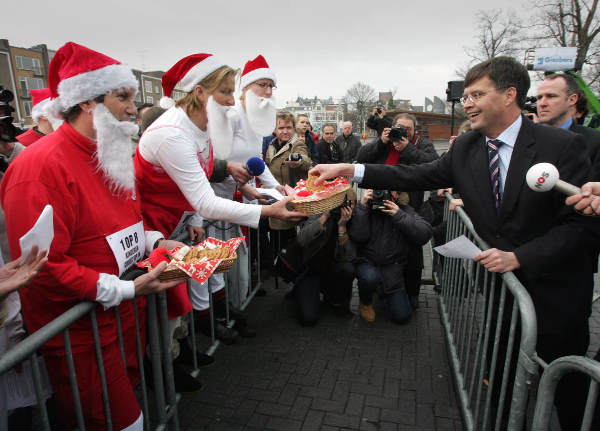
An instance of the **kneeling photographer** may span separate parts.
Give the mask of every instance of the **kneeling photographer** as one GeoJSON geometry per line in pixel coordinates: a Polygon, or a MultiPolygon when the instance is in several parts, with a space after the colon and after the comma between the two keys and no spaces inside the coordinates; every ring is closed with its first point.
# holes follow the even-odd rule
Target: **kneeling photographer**
{"type": "Polygon", "coordinates": [[[408,194],[403,192],[375,190],[367,189],[364,193],[359,204],[356,206],[348,232],[351,240],[356,244],[357,252],[356,267],[360,300],[360,314],[364,320],[371,322],[375,320],[375,312],[372,305],[374,292],[380,289],[388,304],[393,322],[401,324],[408,322],[412,314],[412,310],[405,286],[404,273],[410,250],[415,244],[423,246],[432,236],[432,227],[408,205],[408,194]]]}
{"type": "Polygon", "coordinates": [[[302,325],[309,326],[315,325],[319,317],[320,299],[320,294],[323,293],[324,301],[334,313],[341,316],[350,315],[349,306],[352,289],[352,283],[355,277],[355,267],[352,263],[356,256],[356,249],[352,241],[348,239],[347,227],[351,218],[356,201],[356,195],[353,190],[349,190],[343,205],[320,215],[315,215],[300,224],[297,239],[297,244],[302,263],[299,270],[300,274],[296,277],[293,295],[297,305],[299,316],[299,320],[302,325]]]}
{"type": "MultiPolygon", "coordinates": [[[[392,165],[397,164],[419,164],[431,162],[438,158],[437,152],[430,141],[416,133],[416,118],[408,113],[400,113],[393,119],[393,128],[385,128],[380,138],[376,142],[365,145],[360,149],[357,158],[357,163],[371,163],[392,165]]],[[[423,253],[421,245],[417,245],[410,251],[404,275],[406,286],[413,309],[418,308],[419,304],[418,299],[420,288],[423,265],[423,253]]],[[[415,211],[420,212],[424,199],[424,191],[410,191],[409,196],[409,204],[415,211]]]]}

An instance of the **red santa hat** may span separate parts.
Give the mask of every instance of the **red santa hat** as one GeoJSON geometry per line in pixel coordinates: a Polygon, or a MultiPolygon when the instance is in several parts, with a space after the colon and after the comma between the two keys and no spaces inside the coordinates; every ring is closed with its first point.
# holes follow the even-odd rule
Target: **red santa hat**
{"type": "Polygon", "coordinates": [[[171,97],[172,91],[178,84],[182,91],[188,93],[192,91],[196,85],[209,75],[221,67],[226,65],[211,54],[199,53],[201,54],[193,54],[184,58],[179,61],[165,73],[162,78],[162,84],[164,97],[160,101],[160,106],[167,109],[174,105],[174,101],[171,97]]]}
{"type": "Polygon", "coordinates": [[[49,88],[44,88],[42,89],[31,89],[30,92],[33,108],[32,106],[31,117],[35,122],[39,122],[40,118],[47,116],[46,109],[50,106],[51,102],[51,94],[49,88]]]}
{"type": "Polygon", "coordinates": [[[76,43],[68,42],[59,49],[54,56],[49,66],[48,82],[52,98],[58,98],[57,109],[64,111],[80,103],[122,88],[138,88],[137,80],[130,69],[114,59],[76,43]]]}
{"type": "Polygon", "coordinates": [[[274,74],[270,68],[267,62],[262,55],[258,55],[255,59],[248,61],[245,65],[242,73],[240,86],[242,90],[243,89],[252,83],[260,79],[271,79],[276,85],[276,78],[274,74]]]}

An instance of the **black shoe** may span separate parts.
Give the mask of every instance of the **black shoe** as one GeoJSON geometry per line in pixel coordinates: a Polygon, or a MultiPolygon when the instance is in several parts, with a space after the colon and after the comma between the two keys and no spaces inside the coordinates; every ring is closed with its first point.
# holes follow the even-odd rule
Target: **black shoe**
{"type": "Polygon", "coordinates": [[[339,317],[350,317],[355,315],[350,311],[349,306],[350,305],[346,303],[336,304],[332,303],[328,303],[330,309],[332,313],[333,314],[339,317]]]}
{"type": "Polygon", "coordinates": [[[414,310],[419,309],[420,305],[419,304],[419,297],[417,296],[410,296],[409,299],[411,307],[414,310]]]}
{"type": "MultiPolygon", "coordinates": [[[[238,338],[238,333],[236,330],[229,328],[224,324],[218,321],[217,321],[215,325],[215,337],[226,345],[230,345],[236,343],[238,338]]],[[[209,334],[210,336],[210,331],[209,334]]]]}
{"type": "MultiPolygon", "coordinates": [[[[180,340],[180,353],[175,361],[188,366],[193,367],[193,354],[192,350],[189,346],[187,340],[180,340]]],[[[200,367],[207,366],[213,364],[215,361],[214,357],[198,351],[196,352],[197,366],[200,367]]]]}
{"type": "Polygon", "coordinates": [[[242,321],[236,321],[236,322],[233,327],[238,333],[241,337],[246,338],[252,338],[256,336],[257,334],[256,330],[249,326],[248,326],[246,322],[242,321]]]}
{"type": "Polygon", "coordinates": [[[176,392],[193,392],[197,391],[202,388],[202,383],[196,378],[181,368],[182,367],[175,362],[173,364],[174,378],[175,388],[176,392]]]}

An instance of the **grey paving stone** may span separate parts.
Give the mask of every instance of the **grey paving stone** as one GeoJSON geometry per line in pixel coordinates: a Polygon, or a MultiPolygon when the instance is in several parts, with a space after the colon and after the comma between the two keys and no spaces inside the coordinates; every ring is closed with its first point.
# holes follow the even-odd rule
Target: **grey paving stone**
{"type": "Polygon", "coordinates": [[[310,431],[319,429],[323,429],[321,427],[325,413],[325,412],[313,410],[309,410],[307,414],[302,427],[302,431],[310,431]]]}
{"type": "Polygon", "coordinates": [[[311,407],[311,409],[320,411],[338,413],[343,413],[345,405],[345,401],[323,399],[319,398],[314,398],[311,407]]]}
{"type": "Polygon", "coordinates": [[[360,417],[351,415],[330,413],[326,413],[323,422],[325,424],[340,427],[344,427],[356,429],[360,426],[360,417]]]}
{"type": "Polygon", "coordinates": [[[302,426],[302,422],[290,419],[281,418],[277,417],[270,417],[265,426],[265,429],[276,431],[293,431],[300,430],[302,426]]]}
{"type": "Polygon", "coordinates": [[[365,396],[361,394],[352,393],[349,397],[346,405],[345,414],[358,415],[362,414],[362,412],[365,396]]]}

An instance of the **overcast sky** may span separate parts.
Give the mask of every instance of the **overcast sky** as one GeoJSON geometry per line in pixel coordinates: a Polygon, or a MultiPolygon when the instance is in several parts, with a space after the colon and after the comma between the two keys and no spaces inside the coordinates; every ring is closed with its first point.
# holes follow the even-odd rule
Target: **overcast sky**
{"type": "MultiPolygon", "coordinates": [[[[5,2],[0,10],[2,25],[0,37],[9,39],[11,45],[28,47],[40,43],[46,43],[50,49],[57,49],[67,41],[74,41],[106,54],[134,68],[146,70],[166,70],[185,55],[201,52],[213,53],[233,67],[243,67],[245,62],[260,53],[264,55],[278,78],[277,98],[279,106],[298,97],[342,97],[350,86],[358,81],[366,82],[378,91],[397,90],[396,99],[410,99],[414,105],[423,105],[425,97],[438,96],[445,100],[446,82],[455,78],[456,67],[467,62],[464,46],[473,44],[476,31],[475,15],[478,10],[499,7],[499,3],[490,0],[470,1],[356,1],[302,0],[293,2],[265,0],[245,1],[200,1],[173,0],[160,2],[129,0],[104,0],[100,2],[61,0],[42,2],[28,2],[27,11],[21,2],[5,2]]],[[[504,0],[501,7],[522,10],[521,0],[504,0]]]]}

